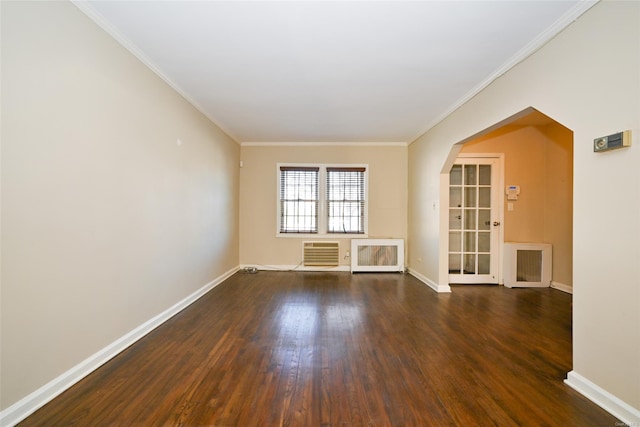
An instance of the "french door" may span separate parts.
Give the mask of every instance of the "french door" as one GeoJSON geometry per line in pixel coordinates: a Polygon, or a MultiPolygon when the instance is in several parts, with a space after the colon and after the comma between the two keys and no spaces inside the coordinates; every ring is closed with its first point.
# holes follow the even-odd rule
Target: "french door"
{"type": "Polygon", "coordinates": [[[450,172],[449,193],[449,283],[462,284],[498,283],[500,264],[499,260],[501,212],[498,208],[502,200],[500,185],[501,162],[499,158],[489,157],[485,158],[479,157],[458,157],[450,172]]]}

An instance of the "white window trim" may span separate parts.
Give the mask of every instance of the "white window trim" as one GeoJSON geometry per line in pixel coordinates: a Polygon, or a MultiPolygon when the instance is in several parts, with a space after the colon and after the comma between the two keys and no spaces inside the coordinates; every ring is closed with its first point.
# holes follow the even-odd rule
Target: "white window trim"
{"type": "Polygon", "coordinates": [[[368,208],[369,196],[368,190],[369,164],[337,164],[333,163],[329,164],[307,163],[277,163],[277,177],[276,186],[277,198],[276,203],[277,207],[276,216],[276,237],[292,238],[317,239],[364,238],[368,238],[368,224],[369,212],[368,208]],[[318,180],[319,184],[318,193],[319,200],[318,207],[318,233],[280,233],[280,226],[281,214],[280,191],[281,167],[318,167],[319,171],[318,180]],[[326,200],[326,190],[327,168],[365,168],[364,183],[365,187],[364,224],[364,233],[327,233],[326,200]]]}

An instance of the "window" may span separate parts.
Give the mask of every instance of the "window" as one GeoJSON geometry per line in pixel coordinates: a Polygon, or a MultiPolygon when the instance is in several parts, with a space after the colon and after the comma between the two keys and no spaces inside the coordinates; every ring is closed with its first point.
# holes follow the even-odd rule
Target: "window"
{"type": "Polygon", "coordinates": [[[319,200],[318,183],[319,167],[280,167],[280,226],[279,228],[281,233],[318,233],[318,204],[319,200]]]}
{"type": "Polygon", "coordinates": [[[327,211],[327,233],[335,233],[364,234],[364,227],[365,189],[364,180],[365,168],[346,168],[328,167],[326,171],[327,183],[326,189],[327,211]]]}
{"type": "Polygon", "coordinates": [[[354,234],[362,235],[367,233],[367,199],[366,194],[367,166],[309,165],[278,165],[279,178],[278,235],[313,234],[317,235],[354,234]]]}

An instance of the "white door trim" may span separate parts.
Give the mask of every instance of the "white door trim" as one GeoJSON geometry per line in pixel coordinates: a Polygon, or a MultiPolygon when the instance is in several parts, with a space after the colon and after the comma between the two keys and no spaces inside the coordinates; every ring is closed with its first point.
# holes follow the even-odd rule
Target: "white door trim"
{"type": "Polygon", "coordinates": [[[458,153],[456,157],[450,156],[450,164],[446,164],[440,174],[440,222],[439,267],[439,280],[441,284],[449,284],[449,267],[448,263],[449,245],[448,237],[449,229],[448,219],[449,211],[449,171],[457,159],[462,158],[493,158],[497,159],[498,175],[498,181],[497,185],[499,198],[499,202],[496,208],[496,213],[500,222],[498,242],[499,240],[498,255],[498,284],[504,284],[503,271],[503,257],[504,231],[504,191],[500,191],[504,188],[504,153],[458,153]]]}

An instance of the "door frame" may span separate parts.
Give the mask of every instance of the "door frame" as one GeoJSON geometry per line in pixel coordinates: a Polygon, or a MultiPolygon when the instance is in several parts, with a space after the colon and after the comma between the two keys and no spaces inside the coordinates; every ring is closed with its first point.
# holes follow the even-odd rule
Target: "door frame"
{"type": "Polygon", "coordinates": [[[499,230],[497,254],[498,266],[498,285],[504,285],[503,262],[504,230],[504,190],[504,153],[460,153],[463,144],[455,144],[452,148],[450,154],[441,171],[440,178],[440,208],[439,212],[440,216],[439,263],[439,284],[445,284],[449,288],[449,241],[448,237],[449,233],[449,225],[447,220],[449,213],[449,177],[451,168],[457,159],[462,158],[495,158],[497,161],[496,167],[498,167],[498,184],[497,182],[499,206],[496,207],[496,213],[500,223],[499,230]]]}

